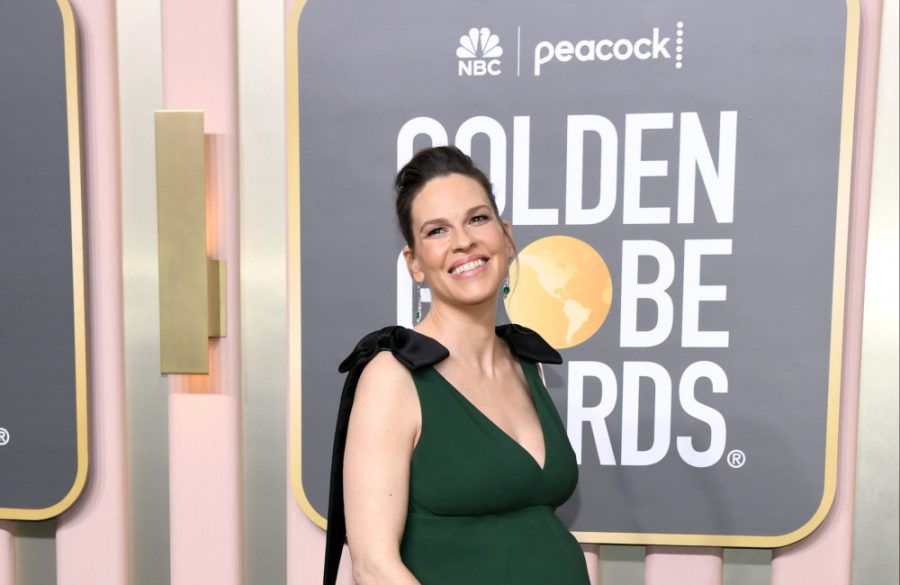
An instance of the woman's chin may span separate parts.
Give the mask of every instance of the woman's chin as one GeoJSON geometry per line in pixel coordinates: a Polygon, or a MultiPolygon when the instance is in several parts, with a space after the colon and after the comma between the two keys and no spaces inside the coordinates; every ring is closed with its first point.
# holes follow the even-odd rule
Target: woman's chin
{"type": "Polygon", "coordinates": [[[492,306],[496,304],[498,298],[498,294],[495,290],[488,293],[460,295],[446,299],[446,304],[457,306],[461,308],[475,309],[484,306],[492,306]]]}

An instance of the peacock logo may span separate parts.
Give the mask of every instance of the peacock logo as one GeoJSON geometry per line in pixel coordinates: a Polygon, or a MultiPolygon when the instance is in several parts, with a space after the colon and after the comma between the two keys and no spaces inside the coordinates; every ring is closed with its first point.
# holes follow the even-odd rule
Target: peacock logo
{"type": "Polygon", "coordinates": [[[499,38],[496,34],[492,34],[489,28],[485,27],[480,29],[472,27],[469,31],[467,35],[463,35],[460,39],[460,46],[457,50],[456,55],[461,59],[497,58],[503,55],[503,49],[499,45],[499,38]]]}
{"type": "Polygon", "coordinates": [[[500,66],[501,62],[499,58],[504,54],[498,35],[491,33],[490,29],[486,27],[479,28],[473,27],[464,35],[460,37],[460,43],[455,55],[459,58],[458,71],[458,76],[482,76],[487,75],[496,76],[501,74],[500,66]]]}

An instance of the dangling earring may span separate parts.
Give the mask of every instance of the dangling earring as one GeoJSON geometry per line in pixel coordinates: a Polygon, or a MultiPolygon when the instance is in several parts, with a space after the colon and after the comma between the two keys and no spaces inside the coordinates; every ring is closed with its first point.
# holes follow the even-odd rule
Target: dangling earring
{"type": "Polygon", "coordinates": [[[501,289],[504,298],[507,298],[510,292],[509,278],[508,273],[504,281],[503,285],[501,289]]]}
{"type": "Polygon", "coordinates": [[[421,321],[422,315],[422,287],[420,283],[416,283],[417,304],[415,316],[415,323],[417,324],[421,321]]]}

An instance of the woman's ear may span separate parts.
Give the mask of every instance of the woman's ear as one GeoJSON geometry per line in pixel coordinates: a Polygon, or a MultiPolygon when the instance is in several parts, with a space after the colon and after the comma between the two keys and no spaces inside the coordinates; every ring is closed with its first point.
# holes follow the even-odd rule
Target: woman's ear
{"type": "Polygon", "coordinates": [[[510,258],[514,257],[516,253],[516,247],[512,235],[511,227],[508,221],[502,220],[502,228],[507,241],[507,251],[510,258]]]}
{"type": "Polygon", "coordinates": [[[419,284],[424,284],[424,274],[420,268],[417,260],[413,252],[407,244],[402,251],[403,256],[410,274],[414,281],[419,284]]]}

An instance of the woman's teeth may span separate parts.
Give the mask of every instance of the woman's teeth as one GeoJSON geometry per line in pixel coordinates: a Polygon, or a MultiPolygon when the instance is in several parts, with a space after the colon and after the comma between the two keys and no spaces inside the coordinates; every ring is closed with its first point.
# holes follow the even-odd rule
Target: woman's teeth
{"type": "Polygon", "coordinates": [[[479,259],[462,265],[452,270],[450,274],[457,275],[462,274],[462,273],[479,267],[485,264],[487,260],[479,259]]]}

